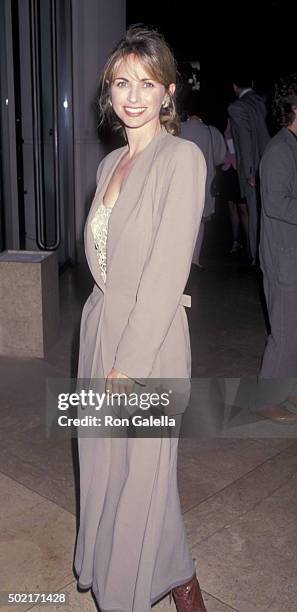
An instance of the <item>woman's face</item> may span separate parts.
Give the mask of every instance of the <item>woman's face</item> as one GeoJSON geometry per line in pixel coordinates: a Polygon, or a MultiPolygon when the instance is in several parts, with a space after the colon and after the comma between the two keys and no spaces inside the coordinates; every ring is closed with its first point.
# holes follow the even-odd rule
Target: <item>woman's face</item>
{"type": "MultiPolygon", "coordinates": [[[[148,124],[156,125],[159,121],[159,113],[163,102],[167,102],[168,96],[164,86],[151,78],[145,67],[138,58],[133,55],[128,55],[119,65],[113,77],[111,88],[111,99],[114,110],[116,114],[127,128],[138,128],[148,124]]],[[[169,87],[170,94],[173,95],[176,86],[172,83],[169,87]]]]}

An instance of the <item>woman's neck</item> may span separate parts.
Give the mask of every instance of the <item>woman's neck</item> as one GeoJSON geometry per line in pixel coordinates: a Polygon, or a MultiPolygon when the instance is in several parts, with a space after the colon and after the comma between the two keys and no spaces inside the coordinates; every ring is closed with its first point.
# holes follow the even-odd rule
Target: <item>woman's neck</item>
{"type": "Polygon", "coordinates": [[[128,154],[130,159],[132,159],[138,155],[142,150],[144,150],[155,136],[162,131],[164,131],[159,121],[152,125],[148,124],[139,128],[125,128],[125,130],[129,152],[128,154]]]}

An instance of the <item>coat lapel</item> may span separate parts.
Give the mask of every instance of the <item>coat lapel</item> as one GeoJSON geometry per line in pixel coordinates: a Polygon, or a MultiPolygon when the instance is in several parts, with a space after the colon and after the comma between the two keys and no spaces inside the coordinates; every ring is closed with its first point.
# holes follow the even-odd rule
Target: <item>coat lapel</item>
{"type": "Polygon", "coordinates": [[[85,251],[88,264],[94,278],[97,284],[104,293],[105,291],[105,284],[102,278],[100,270],[91,227],[91,221],[96,212],[98,207],[102,201],[105,192],[109,181],[115,169],[121,158],[127,150],[126,146],[116,150],[115,157],[112,162],[107,168],[106,171],[99,181],[96,190],[90,210],[87,219],[85,226],[84,233],[85,251]]]}
{"type": "MultiPolygon", "coordinates": [[[[160,140],[169,134],[163,131],[156,135],[140,155],[129,175],[124,182],[119,196],[114,206],[109,219],[107,243],[107,275],[111,265],[114,253],[126,223],[134,208],[139,205],[142,193],[149,174],[150,167],[153,162],[158,146],[160,140]]],[[[88,216],[84,232],[85,250],[88,264],[96,283],[104,293],[106,287],[101,276],[91,225],[91,221],[95,213],[103,198],[110,180],[114,171],[121,159],[127,151],[127,145],[115,151],[115,155],[103,173],[99,181],[88,216]]]]}
{"type": "Polygon", "coordinates": [[[123,185],[119,196],[114,206],[109,220],[107,244],[107,267],[109,270],[115,250],[131,213],[140,204],[142,194],[149,175],[150,168],[153,162],[160,140],[169,134],[163,131],[156,135],[143,151],[140,155],[134,166],[123,185]]]}

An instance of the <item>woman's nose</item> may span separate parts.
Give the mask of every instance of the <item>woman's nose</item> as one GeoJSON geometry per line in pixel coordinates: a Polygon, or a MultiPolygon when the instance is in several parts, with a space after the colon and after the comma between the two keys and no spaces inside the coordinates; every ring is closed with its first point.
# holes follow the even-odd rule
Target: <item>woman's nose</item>
{"type": "Polygon", "coordinates": [[[138,84],[131,84],[128,90],[128,98],[129,102],[134,103],[138,101],[139,97],[139,89],[138,84]]]}

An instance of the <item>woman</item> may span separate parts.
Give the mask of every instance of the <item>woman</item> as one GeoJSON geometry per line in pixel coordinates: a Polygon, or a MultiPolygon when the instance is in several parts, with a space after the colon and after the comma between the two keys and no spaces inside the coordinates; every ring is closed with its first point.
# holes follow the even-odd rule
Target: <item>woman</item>
{"type": "Polygon", "coordinates": [[[224,165],[222,166],[221,195],[228,203],[230,219],[232,228],[233,243],[230,252],[232,255],[240,250],[241,246],[239,240],[240,221],[244,230],[245,242],[248,247],[248,214],[247,205],[245,199],[241,197],[237,169],[235,152],[229,118],[227,124],[224,134],[224,137],[227,149],[224,165]]]}
{"type": "MultiPolygon", "coordinates": [[[[85,227],[86,256],[96,284],[84,307],[81,324],[78,378],[86,379],[97,378],[106,379],[106,386],[110,391],[129,390],[130,380],[170,378],[188,378],[190,374],[190,353],[188,328],[183,295],[203,207],[206,170],[203,156],[197,146],[176,137],[177,120],[173,98],[176,78],[175,63],[171,52],[159,33],[133,25],[108,60],[102,76],[100,104],[103,116],[125,133],[127,145],[112,152],[100,163],[97,173],[97,188],[85,227]]],[[[176,481],[177,439],[159,438],[79,438],[80,482],[80,523],[75,556],[75,566],[81,588],[92,588],[101,612],[148,612],[153,604],[171,590],[179,611],[201,612],[205,610],[192,559],[187,546],[176,481]]]]}
{"type": "Polygon", "coordinates": [[[212,191],[211,187],[216,171],[216,167],[222,164],[225,158],[226,148],[223,136],[216,127],[205,124],[199,114],[199,106],[201,105],[199,93],[191,90],[186,92],[182,102],[183,120],[180,133],[181,137],[196,143],[204,154],[207,165],[207,177],[205,193],[205,201],[202,219],[193,255],[193,264],[199,269],[204,270],[204,268],[200,263],[200,253],[204,237],[205,221],[210,220],[215,211],[215,197],[212,191]]]}

